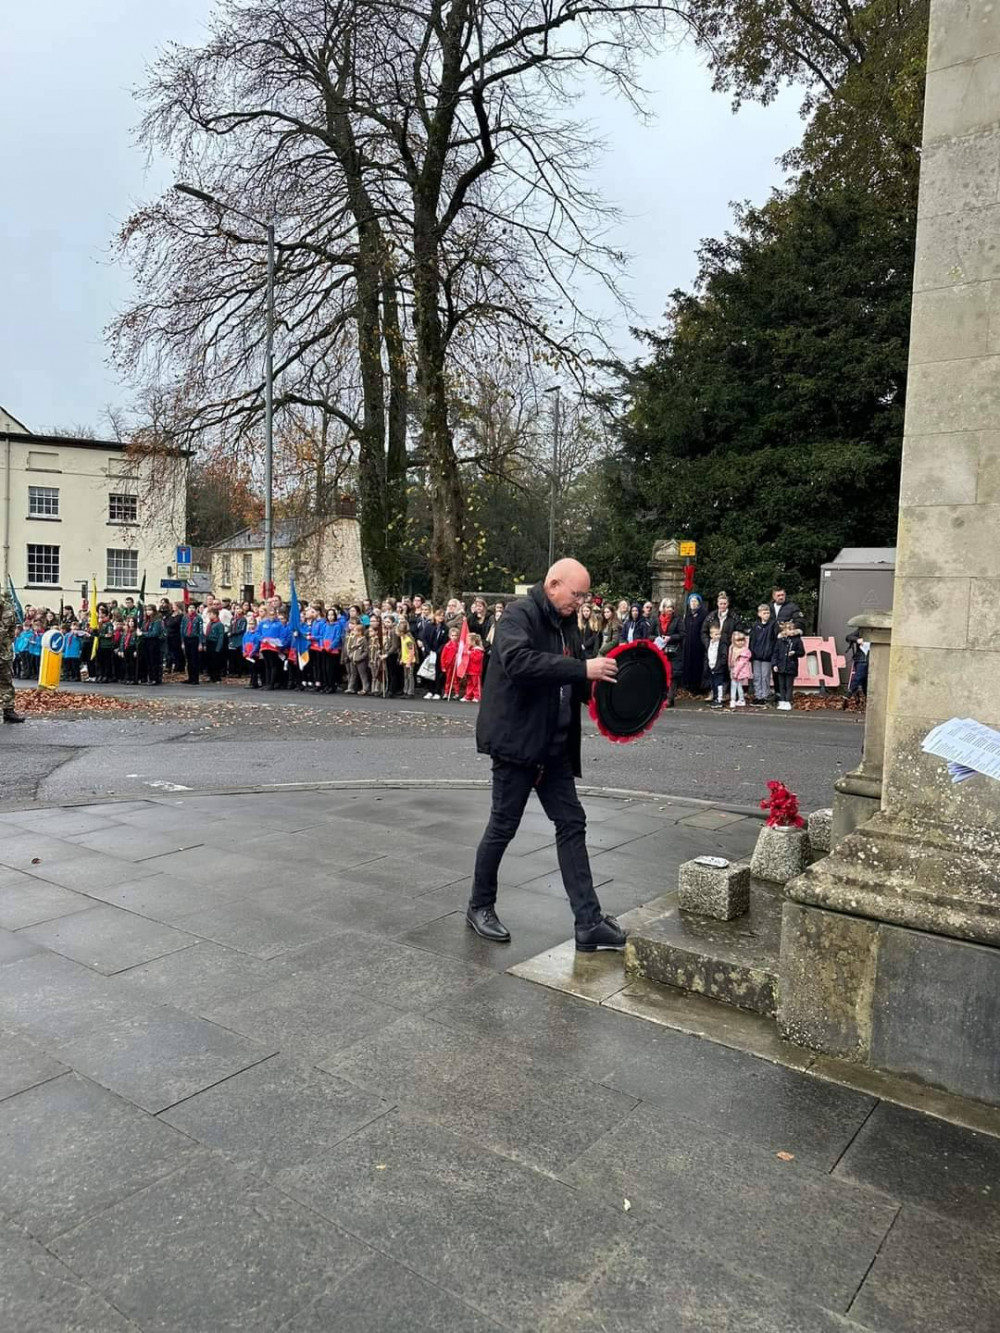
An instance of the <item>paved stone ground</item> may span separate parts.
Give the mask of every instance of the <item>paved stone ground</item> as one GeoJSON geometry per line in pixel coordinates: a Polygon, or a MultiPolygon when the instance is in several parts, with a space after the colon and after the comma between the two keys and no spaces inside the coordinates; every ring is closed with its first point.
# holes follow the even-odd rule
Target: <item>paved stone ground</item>
{"type": "MultiPolygon", "coordinates": [[[[570,933],[549,825],[533,807],[505,866],[502,912],[516,936],[508,949],[483,945],[462,924],[471,855],[487,806],[484,792],[409,790],[179,797],[13,812],[0,816],[0,1324],[12,1333],[218,1333],[227,1330],[303,1333],[669,1330],[673,1333],[981,1333],[998,1327],[1000,1287],[1000,1140],[506,974],[505,969],[555,946],[570,933]]],[[[747,853],[757,825],[683,804],[588,801],[595,871],[607,909],[626,912],[674,883],[678,863],[699,852],[747,853]]]]}

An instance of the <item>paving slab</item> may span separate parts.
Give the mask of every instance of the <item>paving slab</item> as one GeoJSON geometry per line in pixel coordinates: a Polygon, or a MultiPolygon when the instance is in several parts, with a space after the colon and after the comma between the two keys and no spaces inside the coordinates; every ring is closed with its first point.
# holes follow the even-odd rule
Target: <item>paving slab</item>
{"type": "Polygon", "coordinates": [[[561,1068],[721,1132],[775,1152],[786,1151],[824,1171],[832,1169],[876,1105],[876,1099],[836,1085],[804,1077],[798,1072],[710,1042],[696,1041],[673,1029],[629,1019],[603,1008],[543,987],[525,987],[510,977],[500,977],[431,1011],[430,1018],[515,1052],[525,1052],[547,1068],[561,1068]]]}
{"type": "Polygon", "coordinates": [[[221,887],[244,888],[244,892],[277,881],[278,873],[274,862],[258,857],[251,857],[234,850],[215,847],[201,846],[188,850],[169,852],[144,861],[140,864],[151,873],[164,873],[176,878],[189,879],[221,887]]]}
{"type": "Polygon", "coordinates": [[[550,1309],[587,1292],[609,1251],[633,1233],[633,1223],[619,1209],[605,1209],[546,1175],[533,1172],[437,1126],[406,1117],[397,1111],[386,1115],[334,1147],[325,1157],[279,1174],[281,1188],[425,1279],[447,1290],[508,1329],[537,1333],[550,1309]]]}
{"type": "Polygon", "coordinates": [[[22,936],[0,928],[0,967],[19,961],[41,951],[41,946],[22,936]]]}
{"type": "Polygon", "coordinates": [[[82,894],[58,886],[23,872],[12,870],[5,873],[0,870],[0,928],[13,931],[61,916],[91,909],[93,901],[82,894]]]}
{"type": "MultiPolygon", "coordinates": [[[[381,890],[373,886],[331,881],[328,877],[320,883],[311,882],[301,909],[308,915],[346,930],[362,930],[370,934],[399,937],[447,914],[451,903],[443,896],[450,892],[452,886],[416,897],[402,897],[394,890],[381,890]]],[[[468,881],[457,881],[465,885],[464,898],[468,898],[468,881]]]]}
{"type": "Polygon", "coordinates": [[[331,1333],[332,1329],[352,1333],[413,1333],[417,1330],[432,1330],[436,1333],[497,1333],[501,1326],[443,1290],[423,1280],[402,1266],[379,1256],[351,1271],[328,1292],[282,1327],[282,1333],[331,1333]]]}
{"type": "Polygon", "coordinates": [[[492,1150],[547,1172],[570,1162],[611,1127],[620,1123],[637,1102],[633,1097],[537,1064],[523,1055],[518,1056],[476,1036],[415,1017],[405,1017],[324,1064],[324,1068],[360,1086],[372,1089],[390,1101],[403,1103],[492,1150]]]}
{"type": "Polygon", "coordinates": [[[572,918],[568,902],[513,888],[504,889],[497,911],[512,933],[511,943],[501,945],[481,939],[467,924],[466,915],[470,884],[463,880],[455,897],[454,912],[442,915],[407,932],[400,937],[403,942],[439,954],[451,956],[482,967],[501,972],[514,963],[525,960],[564,940],[567,930],[572,928],[572,918]]]}
{"type": "MultiPolygon", "coordinates": [[[[319,971],[292,973],[249,995],[208,1010],[205,1016],[222,1027],[271,1045],[285,1054],[315,1064],[331,1059],[343,1049],[398,1020],[401,1008],[372,999],[349,982],[319,971]]],[[[394,998],[391,985],[383,991],[388,999],[394,998]]]]}
{"type": "Polygon", "coordinates": [[[272,1333],[323,1294],[332,1280],[359,1264],[369,1253],[356,1241],[254,1177],[208,1157],[141,1190],[52,1243],[56,1254],[147,1333],[208,1333],[272,1333]]]}
{"type": "MultiPolygon", "coordinates": [[[[109,855],[80,848],[68,841],[59,843],[60,851],[55,855],[18,853],[20,867],[39,879],[84,893],[90,885],[101,884],[108,886],[156,873],[153,869],[146,868],[150,863],[131,863],[109,855]]],[[[32,839],[35,835],[26,833],[25,838],[32,839]]]]}
{"type": "Polygon", "coordinates": [[[59,1047],[60,1057],[80,1072],[153,1114],[162,1110],[274,1054],[276,1047],[266,1042],[258,1042],[165,1006],[146,1017],[101,1028],[59,1047]]]}
{"type": "Polygon", "coordinates": [[[149,1015],[154,1007],[139,992],[122,989],[109,979],[78,963],[46,950],[0,969],[0,1022],[15,1030],[21,1030],[50,1049],[115,1021],[149,1015]]]}
{"type": "Polygon", "coordinates": [[[351,872],[351,880],[357,884],[390,890],[407,897],[420,895],[460,878],[468,869],[444,866],[418,856],[408,860],[388,855],[355,867],[351,872]]]}
{"type": "Polygon", "coordinates": [[[904,1205],[849,1311],[853,1319],[882,1333],[991,1333],[1000,1326],[1000,1240],[977,1229],[944,1221],[941,1217],[904,1205]]]}
{"type": "Polygon", "coordinates": [[[168,1003],[192,1013],[203,1013],[226,1002],[240,998],[273,983],[281,976],[274,963],[253,957],[210,941],[201,941],[187,948],[117,974],[115,981],[121,995],[131,995],[135,1003],[141,996],[151,1004],[168,1003]]]}
{"type": "Polygon", "coordinates": [[[118,825],[114,834],[110,838],[106,831],[91,832],[71,837],[70,841],[82,847],[101,852],[126,861],[139,862],[172,852],[191,849],[204,845],[204,834],[179,829],[172,833],[153,833],[145,829],[138,831],[130,827],[118,825]]]}
{"type": "Polygon", "coordinates": [[[167,925],[109,905],[91,906],[88,911],[73,914],[25,928],[20,932],[22,937],[104,974],[109,975],[191,945],[197,941],[190,935],[167,925]]]}
{"type": "Polygon", "coordinates": [[[1000,1138],[966,1129],[903,1107],[883,1102],[878,1106],[836,1168],[837,1177],[876,1189],[892,1198],[914,1204],[1000,1237],[1000,1138]]]}
{"type": "Polygon", "coordinates": [[[4,1031],[0,1033],[0,1101],[67,1072],[69,1068],[32,1043],[15,1034],[4,1031]]]}
{"type": "Polygon", "coordinates": [[[301,914],[244,899],[174,919],[176,927],[194,936],[213,941],[239,952],[266,960],[319,939],[335,930],[333,925],[301,914]]]}
{"type": "Polygon", "coordinates": [[[312,971],[356,989],[360,993],[380,1002],[391,996],[392,1006],[408,1011],[418,1010],[440,1002],[452,995],[462,994],[478,985],[490,975],[486,969],[441,956],[394,941],[356,931],[342,931],[287,954],[279,964],[287,974],[312,971]]]}
{"type": "Polygon", "coordinates": [[[0,1221],[0,1269],[3,1285],[0,1291],[0,1319],[4,1328],[19,1333],[137,1333],[137,1326],[123,1317],[39,1243],[14,1223],[0,1221]]]}
{"type": "Polygon", "coordinates": [[[45,1243],[184,1164],[199,1150],[192,1140],[88,1080],[70,1072],[0,1101],[0,1212],[17,1221],[45,1243]]]}
{"type": "Polygon", "coordinates": [[[574,940],[570,939],[542,953],[510,967],[509,972],[513,976],[566,992],[602,1004],[626,984],[621,957],[610,951],[600,951],[590,954],[576,952],[574,940]]]}
{"type": "Polygon", "coordinates": [[[669,1333],[862,1333],[857,1324],[796,1295],[772,1280],[722,1265],[713,1255],[684,1245],[681,1238],[648,1224],[625,1246],[613,1251],[594,1286],[562,1316],[545,1325],[546,1333],[620,1333],[669,1328],[669,1333]]]}
{"type": "Polygon", "coordinates": [[[266,1176],[325,1154],[332,1146],[392,1108],[390,1103],[343,1080],[318,1070],[308,1070],[281,1056],[272,1057],[162,1112],[158,1117],[207,1147],[224,1153],[234,1164],[266,1176]]]}
{"type": "Polygon", "coordinates": [[[88,807],[62,808],[57,807],[17,811],[10,818],[12,823],[21,829],[48,834],[58,838],[67,839],[80,835],[97,834],[109,841],[116,840],[122,830],[117,821],[106,813],[99,813],[88,807]]]}
{"type": "Polygon", "coordinates": [[[249,896],[243,886],[224,887],[190,880],[180,880],[162,872],[112,886],[92,885],[86,889],[88,897],[152,920],[168,923],[177,921],[180,917],[211,909],[249,896]]]}
{"type": "Polygon", "coordinates": [[[863,1189],[838,1182],[796,1161],[787,1162],[736,1139],[705,1131],[695,1121],[643,1104],[560,1175],[569,1183],[608,1203],[628,1198],[636,1220],[651,1219],[671,1231],[695,1235],[717,1258],[755,1273],[780,1272],[783,1281],[807,1299],[827,1308],[845,1310],[856,1293],[896,1215],[896,1206],[863,1189]]]}

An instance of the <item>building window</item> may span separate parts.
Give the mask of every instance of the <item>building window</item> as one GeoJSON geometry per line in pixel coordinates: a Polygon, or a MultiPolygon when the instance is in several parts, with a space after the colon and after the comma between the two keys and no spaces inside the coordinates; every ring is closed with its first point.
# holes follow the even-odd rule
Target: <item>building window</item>
{"type": "Polygon", "coordinates": [[[221,586],[229,588],[231,585],[231,575],[232,563],[231,556],[227,554],[221,557],[221,586]]]}
{"type": "Polygon", "coordinates": [[[244,586],[252,585],[254,581],[253,576],[253,559],[251,554],[244,554],[242,557],[242,582],[244,586]]]}
{"type": "Polygon", "coordinates": [[[27,544],[27,584],[32,585],[41,585],[60,586],[60,549],[59,545],[39,544],[27,544]]]}
{"type": "Polygon", "coordinates": [[[59,489],[54,487],[29,486],[29,516],[37,518],[54,518],[59,516],[59,489]]]}
{"type": "Polygon", "coordinates": [[[132,495],[111,493],[109,497],[109,522],[136,523],[138,519],[138,501],[136,496],[132,495]]]}
{"type": "Polygon", "coordinates": [[[107,587],[115,589],[130,589],[138,586],[138,552],[134,550],[108,548],[107,553],[107,587]]]}

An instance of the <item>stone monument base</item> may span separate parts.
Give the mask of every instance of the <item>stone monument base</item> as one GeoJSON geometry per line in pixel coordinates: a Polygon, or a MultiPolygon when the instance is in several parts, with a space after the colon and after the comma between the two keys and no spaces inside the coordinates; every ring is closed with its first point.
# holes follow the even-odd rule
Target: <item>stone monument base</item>
{"type": "Polygon", "coordinates": [[[904,820],[883,811],[836,846],[834,852],[785,886],[780,955],[778,1023],[786,1039],[828,1054],[894,1073],[916,1077],[953,1093],[1000,1105],[1000,1067],[996,1037],[1000,1023],[1000,837],[987,831],[904,820]]]}

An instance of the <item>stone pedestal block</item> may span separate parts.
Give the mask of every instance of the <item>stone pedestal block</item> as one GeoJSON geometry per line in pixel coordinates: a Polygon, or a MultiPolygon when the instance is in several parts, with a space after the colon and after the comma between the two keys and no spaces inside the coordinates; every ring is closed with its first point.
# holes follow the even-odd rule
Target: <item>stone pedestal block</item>
{"type": "Polygon", "coordinates": [[[877,923],[810,907],[789,901],[783,906],[778,1021],[786,1040],[845,1059],[866,1062],[870,1047],[871,1009],[875,970],[877,923]]]}
{"type": "Polygon", "coordinates": [[[754,877],[772,884],[783,885],[801,873],[806,867],[808,846],[806,829],[765,825],[761,830],[750,863],[751,872],[754,877]]]}
{"type": "Polygon", "coordinates": [[[727,863],[723,865],[713,865],[709,862],[722,858],[698,858],[682,864],[679,870],[679,885],[678,904],[681,910],[720,920],[729,920],[745,915],[750,908],[750,868],[747,862],[727,863]]]}
{"type": "Polygon", "coordinates": [[[808,842],[810,850],[814,857],[824,855],[830,852],[832,844],[832,833],[833,811],[831,807],[810,812],[807,821],[808,842]]]}

